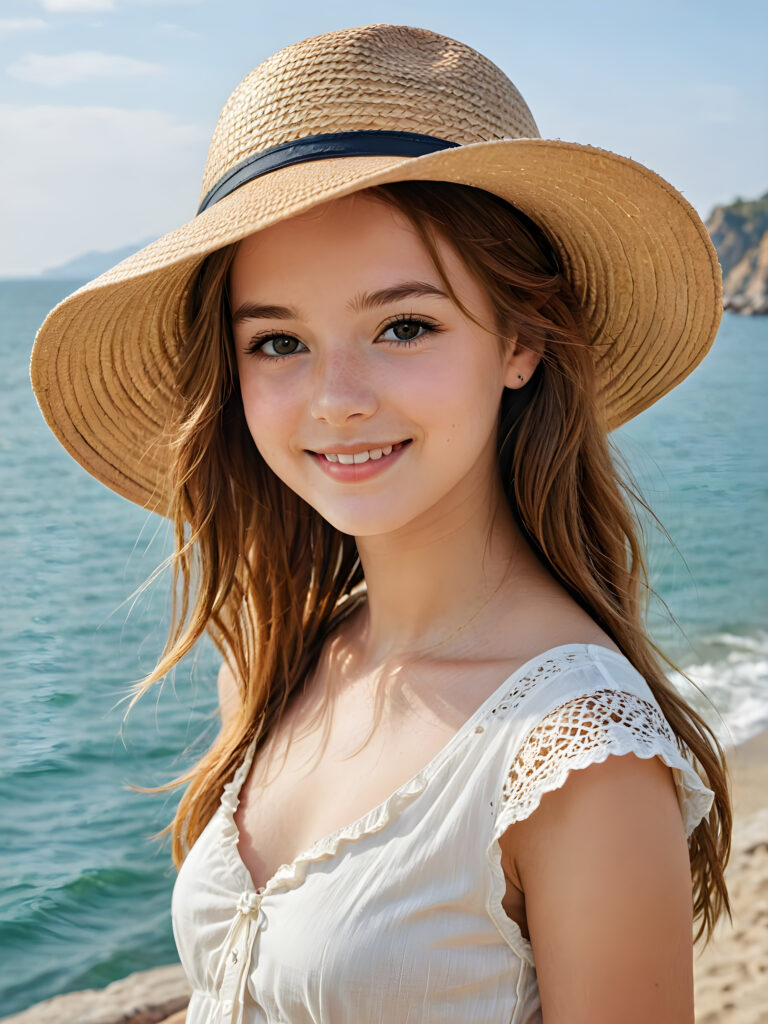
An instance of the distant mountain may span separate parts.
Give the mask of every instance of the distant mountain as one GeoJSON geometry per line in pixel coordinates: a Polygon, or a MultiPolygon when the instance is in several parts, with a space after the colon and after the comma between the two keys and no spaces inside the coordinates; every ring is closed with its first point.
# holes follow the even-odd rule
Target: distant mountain
{"type": "Polygon", "coordinates": [[[725,308],[743,314],[768,314],[768,192],[760,198],[752,201],[737,200],[731,204],[716,207],[708,219],[706,226],[715,245],[723,272],[723,299],[725,308]]]}
{"type": "Polygon", "coordinates": [[[98,276],[150,243],[154,238],[148,238],[140,242],[107,252],[101,251],[91,251],[76,257],[62,264],[42,271],[39,276],[46,279],[71,280],[89,280],[98,276]]]}

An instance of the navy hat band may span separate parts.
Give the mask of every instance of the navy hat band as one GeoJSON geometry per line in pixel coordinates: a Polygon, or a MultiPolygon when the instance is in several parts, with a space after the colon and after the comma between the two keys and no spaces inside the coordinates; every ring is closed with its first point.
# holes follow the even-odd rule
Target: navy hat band
{"type": "Polygon", "coordinates": [[[206,195],[197,211],[198,215],[248,181],[267,173],[292,164],[322,159],[357,156],[384,156],[417,157],[449,148],[458,147],[458,143],[423,134],[398,131],[360,130],[310,136],[278,145],[247,158],[222,176],[206,195]]]}

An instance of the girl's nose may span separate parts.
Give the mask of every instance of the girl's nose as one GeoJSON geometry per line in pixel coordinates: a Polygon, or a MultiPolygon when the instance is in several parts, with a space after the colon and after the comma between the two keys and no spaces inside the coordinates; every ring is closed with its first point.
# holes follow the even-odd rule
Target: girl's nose
{"type": "Polygon", "coordinates": [[[314,377],[311,410],[313,417],[335,426],[341,426],[353,417],[368,418],[377,410],[379,401],[370,362],[366,357],[349,346],[332,351],[327,351],[317,364],[314,377]]]}

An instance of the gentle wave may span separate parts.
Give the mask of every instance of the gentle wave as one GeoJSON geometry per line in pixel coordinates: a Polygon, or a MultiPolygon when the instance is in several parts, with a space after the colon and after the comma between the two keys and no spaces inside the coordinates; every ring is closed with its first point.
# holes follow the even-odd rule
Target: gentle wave
{"type": "Polygon", "coordinates": [[[103,985],[115,977],[146,966],[147,951],[155,951],[156,963],[173,960],[166,943],[158,944],[158,938],[167,934],[167,880],[162,872],[154,876],[143,869],[92,869],[31,896],[23,880],[7,892],[0,914],[2,929],[0,956],[7,966],[12,955],[14,966],[13,978],[9,975],[4,983],[0,1011],[4,1014],[43,997],[47,994],[103,985]],[[118,926],[111,934],[105,934],[104,919],[113,919],[118,926]]]}
{"type": "MultiPolygon", "coordinates": [[[[759,632],[753,635],[716,634],[699,644],[712,650],[712,657],[704,661],[679,666],[689,678],[702,690],[715,706],[716,713],[708,704],[695,702],[722,744],[731,747],[741,744],[768,728],[768,633],[759,632]]],[[[694,704],[686,689],[688,681],[673,673],[671,679],[694,704]]]]}

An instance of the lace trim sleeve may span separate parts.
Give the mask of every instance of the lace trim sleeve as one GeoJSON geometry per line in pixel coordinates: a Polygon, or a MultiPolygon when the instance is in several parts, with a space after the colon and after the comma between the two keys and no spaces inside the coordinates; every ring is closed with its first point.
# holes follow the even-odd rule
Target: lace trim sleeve
{"type": "Polygon", "coordinates": [[[682,756],[670,726],[656,705],[632,693],[606,688],[569,700],[548,713],[529,731],[515,757],[504,780],[493,839],[498,839],[510,825],[529,816],[539,804],[543,795],[562,786],[570,772],[606,760],[609,755],[622,755],[631,752],[642,758],[659,756],[672,770],[687,837],[710,809],[714,796],[693,768],[682,756]]]}

